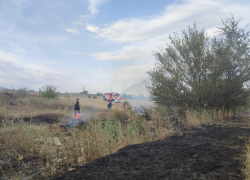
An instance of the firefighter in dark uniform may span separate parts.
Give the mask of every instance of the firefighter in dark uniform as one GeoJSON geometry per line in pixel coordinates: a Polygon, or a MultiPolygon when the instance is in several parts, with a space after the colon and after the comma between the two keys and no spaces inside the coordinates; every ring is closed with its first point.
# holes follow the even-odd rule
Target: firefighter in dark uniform
{"type": "Polygon", "coordinates": [[[112,107],[112,102],[111,100],[107,106],[110,110],[112,107]]]}
{"type": "Polygon", "coordinates": [[[77,98],[76,103],[74,107],[75,115],[76,118],[76,113],[80,113],[79,99],[78,100],[77,98]]]}

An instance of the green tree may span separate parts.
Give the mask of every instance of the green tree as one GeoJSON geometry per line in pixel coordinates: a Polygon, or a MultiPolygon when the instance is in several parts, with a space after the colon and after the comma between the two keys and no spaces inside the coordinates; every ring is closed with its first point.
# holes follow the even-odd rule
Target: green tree
{"type": "Polygon", "coordinates": [[[245,105],[247,102],[247,98],[250,94],[248,82],[250,79],[250,53],[249,55],[250,50],[249,46],[250,40],[249,32],[245,32],[245,28],[238,27],[240,20],[235,20],[233,16],[225,20],[226,21],[222,20],[223,26],[219,28],[220,32],[219,36],[213,39],[212,47],[214,59],[216,59],[217,64],[217,68],[212,71],[216,76],[217,80],[214,92],[214,94],[211,94],[214,104],[213,106],[222,106],[228,109],[236,107],[245,105]]]}
{"type": "Polygon", "coordinates": [[[53,85],[48,85],[50,84],[43,86],[39,91],[39,92],[41,96],[41,97],[51,99],[57,98],[60,92],[56,90],[58,89],[53,85]]]}
{"type": "Polygon", "coordinates": [[[199,110],[205,107],[209,108],[216,107],[224,107],[228,109],[232,108],[237,105],[244,105],[246,97],[249,96],[249,89],[245,83],[250,80],[249,72],[250,72],[249,65],[250,61],[249,56],[249,33],[244,33],[244,29],[239,28],[238,23],[234,18],[223,20],[223,26],[220,34],[212,39],[207,36],[204,29],[197,30],[195,23],[193,27],[188,27],[187,31],[184,29],[180,35],[169,36],[170,43],[168,43],[166,48],[158,52],[154,52],[157,61],[153,70],[147,72],[150,77],[150,81],[145,84],[151,94],[152,100],[161,105],[168,106],[178,106],[184,108],[193,108],[199,110]]]}

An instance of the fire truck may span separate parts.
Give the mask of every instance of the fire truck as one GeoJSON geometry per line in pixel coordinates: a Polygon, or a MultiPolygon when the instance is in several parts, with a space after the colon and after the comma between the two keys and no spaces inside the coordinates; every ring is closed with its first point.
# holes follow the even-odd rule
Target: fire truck
{"type": "Polygon", "coordinates": [[[122,98],[120,94],[118,93],[110,92],[112,93],[105,93],[103,96],[103,100],[105,101],[112,102],[116,102],[121,103],[122,102],[122,98]]]}

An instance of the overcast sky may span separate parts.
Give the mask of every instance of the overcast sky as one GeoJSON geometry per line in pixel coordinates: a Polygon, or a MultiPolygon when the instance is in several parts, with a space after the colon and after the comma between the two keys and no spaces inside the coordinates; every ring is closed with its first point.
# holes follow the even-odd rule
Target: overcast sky
{"type": "Polygon", "coordinates": [[[109,92],[112,85],[112,91],[121,93],[132,86],[127,92],[137,95],[146,93],[140,82],[148,78],[146,71],[152,69],[155,59],[151,52],[165,46],[168,41],[169,34],[177,33],[196,22],[198,28],[205,28],[211,36],[217,27],[222,26],[221,19],[230,18],[232,13],[236,19],[242,18],[241,24],[243,28],[250,20],[250,0],[244,0],[156,0],[0,0],[0,87],[10,88],[12,82],[12,87],[16,89],[24,86],[37,90],[45,84],[53,84],[62,92],[81,92],[84,86],[90,93],[103,92],[109,92]]]}

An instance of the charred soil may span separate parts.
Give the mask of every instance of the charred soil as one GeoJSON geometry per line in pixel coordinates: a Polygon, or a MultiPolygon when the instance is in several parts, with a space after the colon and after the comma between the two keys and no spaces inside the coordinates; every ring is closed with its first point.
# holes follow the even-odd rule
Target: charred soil
{"type": "MultiPolygon", "coordinates": [[[[28,117],[20,118],[15,118],[14,121],[16,123],[20,122],[22,120],[26,122],[35,123],[39,124],[40,123],[49,123],[49,124],[53,123],[57,123],[60,121],[58,120],[64,117],[64,115],[62,114],[40,114],[42,115],[38,115],[32,118],[28,117]]],[[[9,119],[6,117],[0,117],[0,123],[4,120],[9,119]]]]}
{"type": "Polygon", "coordinates": [[[195,127],[181,131],[170,136],[164,140],[151,143],[147,143],[132,145],[126,147],[119,150],[115,153],[98,159],[83,166],[79,166],[74,170],[66,173],[54,179],[56,180],[63,179],[119,179],[214,179],[244,179],[244,175],[241,171],[243,165],[242,161],[246,143],[250,136],[250,129],[237,125],[232,126],[228,125],[211,125],[209,126],[205,126],[195,127]]]}

